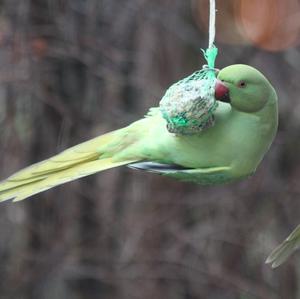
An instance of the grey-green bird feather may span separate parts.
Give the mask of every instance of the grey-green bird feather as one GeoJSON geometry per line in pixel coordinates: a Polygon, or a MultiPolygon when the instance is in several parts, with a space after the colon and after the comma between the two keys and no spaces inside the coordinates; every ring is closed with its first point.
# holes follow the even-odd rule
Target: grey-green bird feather
{"type": "Polygon", "coordinates": [[[279,266],[287,260],[292,254],[292,253],[300,247],[300,225],[298,225],[296,229],[287,237],[287,239],[282,242],[279,246],[275,248],[269,256],[266,261],[267,264],[272,264],[272,268],[275,268],[279,266]]]}

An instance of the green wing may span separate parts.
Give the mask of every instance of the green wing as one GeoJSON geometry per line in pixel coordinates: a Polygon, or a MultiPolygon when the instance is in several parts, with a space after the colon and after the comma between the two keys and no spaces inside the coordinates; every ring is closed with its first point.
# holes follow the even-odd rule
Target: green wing
{"type": "Polygon", "coordinates": [[[197,183],[203,185],[207,185],[218,184],[228,182],[234,180],[233,175],[232,177],[231,167],[227,166],[214,167],[200,168],[195,169],[191,168],[185,168],[181,166],[174,164],[165,164],[153,162],[141,162],[128,165],[130,168],[142,170],[159,174],[165,176],[171,177],[176,179],[182,181],[197,183]]]}
{"type": "Polygon", "coordinates": [[[272,252],[269,256],[266,261],[267,264],[272,264],[272,268],[275,268],[279,266],[286,261],[289,257],[300,245],[300,224],[288,237],[288,238],[272,251],[272,252]]]}

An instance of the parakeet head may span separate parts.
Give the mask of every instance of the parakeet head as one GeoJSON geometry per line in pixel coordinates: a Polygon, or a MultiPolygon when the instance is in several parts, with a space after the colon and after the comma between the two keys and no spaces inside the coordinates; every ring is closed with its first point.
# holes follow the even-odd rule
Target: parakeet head
{"type": "Polygon", "coordinates": [[[273,87],[263,74],[254,68],[247,65],[239,64],[232,65],[225,68],[220,71],[217,77],[217,81],[215,89],[215,96],[217,100],[230,103],[232,107],[239,111],[251,113],[259,111],[270,101],[276,101],[276,96],[274,97],[275,92],[273,87]]]}

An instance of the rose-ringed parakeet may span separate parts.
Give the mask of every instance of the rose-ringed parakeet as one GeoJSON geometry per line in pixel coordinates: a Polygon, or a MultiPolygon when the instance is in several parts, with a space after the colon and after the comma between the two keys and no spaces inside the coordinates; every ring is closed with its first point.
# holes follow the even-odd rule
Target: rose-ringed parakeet
{"type": "Polygon", "coordinates": [[[19,171],[0,183],[0,201],[10,199],[21,200],[61,184],[104,170],[123,165],[128,165],[133,168],[153,172],[180,180],[193,182],[201,184],[217,184],[235,181],[253,174],[271,144],[277,129],[278,116],[276,92],[264,75],[252,67],[245,65],[233,65],[220,70],[215,88],[215,96],[220,102],[214,113],[214,125],[194,135],[183,135],[171,133],[167,130],[166,123],[159,108],[152,108],[145,118],[139,120],[124,128],[106,134],[73,147],[53,157],[19,171]]]}
{"type": "Polygon", "coordinates": [[[279,266],[286,261],[291,254],[297,249],[300,247],[300,225],[298,225],[294,231],[287,237],[287,239],[283,242],[276,248],[273,251],[269,256],[266,261],[267,264],[271,264],[273,269],[279,266]]]}

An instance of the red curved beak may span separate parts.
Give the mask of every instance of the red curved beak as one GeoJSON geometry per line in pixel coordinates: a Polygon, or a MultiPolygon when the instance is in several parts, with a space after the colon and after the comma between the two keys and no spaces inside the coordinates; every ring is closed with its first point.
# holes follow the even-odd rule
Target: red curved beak
{"type": "Polygon", "coordinates": [[[227,87],[222,81],[218,80],[216,81],[215,90],[215,96],[216,100],[224,102],[230,103],[229,93],[229,89],[227,87]]]}

